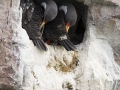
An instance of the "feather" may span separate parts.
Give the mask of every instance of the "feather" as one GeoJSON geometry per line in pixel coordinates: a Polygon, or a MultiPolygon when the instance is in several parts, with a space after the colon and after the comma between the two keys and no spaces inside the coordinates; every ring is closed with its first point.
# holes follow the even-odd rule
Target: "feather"
{"type": "Polygon", "coordinates": [[[42,7],[38,4],[36,3],[32,0],[21,0],[21,4],[20,4],[23,10],[22,17],[22,27],[26,30],[29,37],[33,42],[34,45],[41,49],[45,51],[47,51],[47,48],[45,44],[42,39],[42,33],[44,29],[45,28],[40,28],[40,26],[43,20],[44,11],[42,7]]]}

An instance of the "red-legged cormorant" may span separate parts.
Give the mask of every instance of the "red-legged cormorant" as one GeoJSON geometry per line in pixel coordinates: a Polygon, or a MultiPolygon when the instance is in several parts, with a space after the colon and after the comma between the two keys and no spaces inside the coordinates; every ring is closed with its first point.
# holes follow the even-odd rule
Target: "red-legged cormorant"
{"type": "Polygon", "coordinates": [[[48,43],[49,44],[60,44],[68,51],[72,51],[76,49],[76,48],[69,39],[68,35],[68,31],[71,26],[75,25],[77,18],[77,14],[75,9],[73,5],[69,3],[65,2],[59,2],[58,5],[58,13],[55,19],[49,22],[45,25],[43,37],[44,37],[44,41],[48,43]]]}
{"type": "Polygon", "coordinates": [[[44,25],[48,22],[52,20],[56,17],[58,11],[56,3],[52,0],[21,0],[21,6],[23,10],[22,19],[22,27],[26,30],[29,37],[33,42],[35,46],[38,46],[36,47],[43,49],[41,50],[47,51],[47,48],[42,39],[43,29],[44,31],[44,25]]]}

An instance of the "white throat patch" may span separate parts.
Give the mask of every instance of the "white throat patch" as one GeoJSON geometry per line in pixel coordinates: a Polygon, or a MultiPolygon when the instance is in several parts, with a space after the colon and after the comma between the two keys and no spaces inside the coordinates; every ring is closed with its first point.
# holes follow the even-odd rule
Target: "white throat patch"
{"type": "Polygon", "coordinates": [[[63,40],[67,39],[67,37],[65,34],[64,36],[62,36],[58,39],[63,40]]]}
{"type": "Polygon", "coordinates": [[[61,6],[60,5],[59,10],[63,10],[66,15],[67,11],[67,6],[61,6]]]}
{"type": "Polygon", "coordinates": [[[47,6],[45,2],[43,2],[42,1],[41,6],[44,7],[45,10],[47,6]]]}

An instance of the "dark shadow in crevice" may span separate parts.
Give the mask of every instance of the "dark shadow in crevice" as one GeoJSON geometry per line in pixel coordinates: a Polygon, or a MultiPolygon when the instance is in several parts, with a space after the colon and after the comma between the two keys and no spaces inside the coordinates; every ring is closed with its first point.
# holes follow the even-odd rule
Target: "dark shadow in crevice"
{"type": "Polygon", "coordinates": [[[84,36],[84,35],[86,28],[87,18],[88,10],[88,6],[83,4],[84,3],[77,2],[73,2],[74,7],[75,6],[78,16],[77,21],[75,26],[71,27],[68,33],[70,38],[71,42],[75,45],[82,43],[84,36]]]}

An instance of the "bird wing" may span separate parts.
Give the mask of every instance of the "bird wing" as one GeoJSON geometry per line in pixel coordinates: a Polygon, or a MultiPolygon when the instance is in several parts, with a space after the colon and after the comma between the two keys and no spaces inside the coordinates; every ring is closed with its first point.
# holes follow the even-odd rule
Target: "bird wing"
{"type": "Polygon", "coordinates": [[[23,21],[22,25],[23,27],[31,20],[35,6],[35,5],[33,0],[21,0],[20,6],[21,6],[23,11],[22,12],[22,23],[23,21]]]}
{"type": "Polygon", "coordinates": [[[65,25],[64,14],[63,12],[58,12],[58,14],[55,19],[49,22],[45,25],[45,28],[43,36],[45,41],[50,40],[50,43],[48,43],[53,45],[54,44],[55,46],[56,43],[60,44],[68,51],[72,51],[76,50],[76,48],[69,39],[68,34],[66,31],[65,25]]]}
{"type": "Polygon", "coordinates": [[[41,49],[45,51],[47,51],[47,48],[42,39],[42,37],[43,27],[41,30],[40,26],[43,18],[43,12],[44,12],[42,8],[41,9],[40,5],[36,4],[33,0],[21,0],[21,4],[20,4],[22,8],[23,12],[22,13],[22,27],[26,30],[29,37],[29,39],[31,39],[35,46],[36,46],[41,49]]]}

